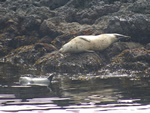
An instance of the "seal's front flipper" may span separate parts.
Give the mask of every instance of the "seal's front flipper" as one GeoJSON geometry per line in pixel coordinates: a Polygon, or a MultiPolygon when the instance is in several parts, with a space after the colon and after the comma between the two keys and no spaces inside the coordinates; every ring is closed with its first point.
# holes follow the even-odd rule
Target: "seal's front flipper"
{"type": "Polygon", "coordinates": [[[87,42],[89,42],[91,41],[83,37],[81,37],[79,38],[87,42]]]}

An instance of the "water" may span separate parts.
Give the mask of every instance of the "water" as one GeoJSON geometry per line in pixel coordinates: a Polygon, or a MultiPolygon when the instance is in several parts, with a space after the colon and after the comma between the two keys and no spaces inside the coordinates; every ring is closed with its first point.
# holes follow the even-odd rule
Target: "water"
{"type": "Polygon", "coordinates": [[[38,73],[31,71],[27,71],[23,70],[19,67],[8,64],[1,64],[0,67],[0,113],[25,113],[31,111],[34,113],[56,113],[60,112],[65,113],[120,113],[150,113],[150,77],[137,77],[124,74],[125,75],[107,75],[103,76],[97,75],[98,76],[76,74],[77,75],[70,76],[66,74],[62,75],[60,74],[56,74],[50,86],[23,86],[18,83],[19,77],[23,75],[34,75],[38,73]]]}

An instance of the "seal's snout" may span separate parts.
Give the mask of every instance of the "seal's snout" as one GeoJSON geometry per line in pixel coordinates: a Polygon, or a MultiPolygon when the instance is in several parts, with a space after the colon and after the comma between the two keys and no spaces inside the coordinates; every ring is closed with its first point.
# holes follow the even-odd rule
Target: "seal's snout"
{"type": "Polygon", "coordinates": [[[123,39],[127,39],[127,40],[131,38],[132,37],[120,34],[115,34],[115,35],[117,39],[118,40],[123,39]]]}

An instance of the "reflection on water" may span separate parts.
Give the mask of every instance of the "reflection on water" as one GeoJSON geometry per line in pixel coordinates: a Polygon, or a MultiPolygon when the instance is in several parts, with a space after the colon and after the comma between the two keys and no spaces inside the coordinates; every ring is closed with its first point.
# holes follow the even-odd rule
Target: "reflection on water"
{"type": "MultiPolygon", "coordinates": [[[[83,113],[87,112],[96,113],[104,113],[102,112],[114,113],[119,112],[124,113],[129,112],[140,113],[144,112],[145,113],[150,113],[150,81],[149,77],[129,77],[128,75],[124,76],[120,75],[116,76],[117,75],[105,77],[99,76],[94,76],[90,75],[87,80],[88,75],[77,77],[79,76],[59,75],[61,74],[55,76],[52,82],[52,85],[48,86],[36,86],[38,85],[28,86],[20,85],[18,82],[19,77],[26,73],[17,67],[11,65],[1,64],[0,67],[0,112],[5,112],[7,113],[12,112],[23,113],[29,111],[37,113],[42,112],[40,113],[56,112],[79,113],[77,112],[83,113]]],[[[32,72],[27,74],[33,74],[32,72]]]]}

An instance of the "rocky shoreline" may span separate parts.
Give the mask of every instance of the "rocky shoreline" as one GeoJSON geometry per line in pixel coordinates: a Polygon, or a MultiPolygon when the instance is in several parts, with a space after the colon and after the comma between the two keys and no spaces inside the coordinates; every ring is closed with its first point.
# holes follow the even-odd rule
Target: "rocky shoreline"
{"type": "Polygon", "coordinates": [[[51,73],[49,72],[70,73],[86,73],[99,71],[101,74],[105,74],[105,68],[111,72],[115,72],[122,69],[130,71],[139,71],[143,74],[148,74],[150,71],[150,26],[150,0],[119,0],[121,1],[115,0],[18,0],[14,1],[10,0],[0,0],[0,56],[3,62],[8,62],[15,65],[31,65],[44,72],[51,73]],[[118,33],[126,35],[131,36],[131,40],[126,40],[122,42],[117,42],[102,52],[87,53],[73,54],[62,54],[58,52],[61,46],[76,36],[81,35],[95,35],[103,33],[118,33]]]}

